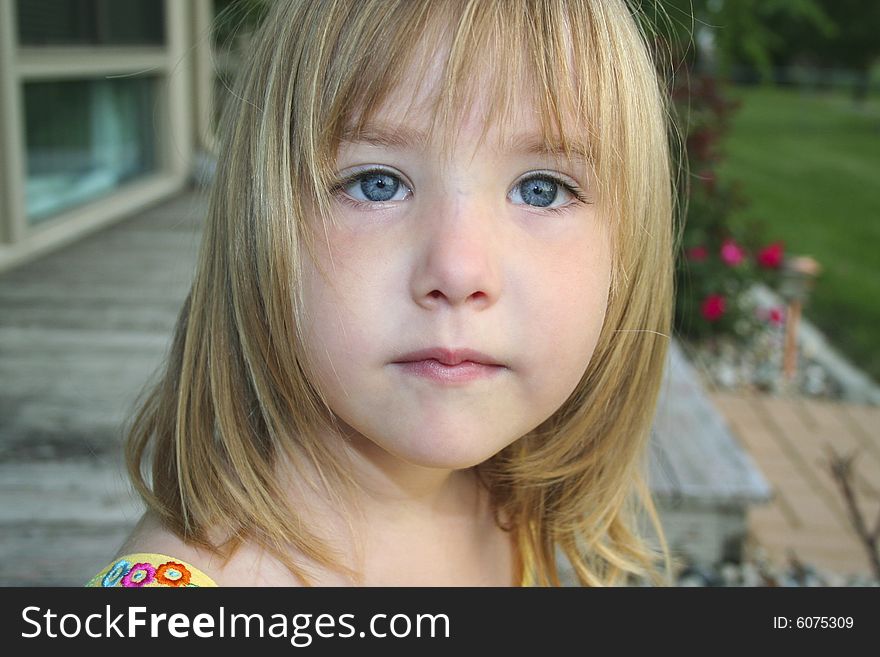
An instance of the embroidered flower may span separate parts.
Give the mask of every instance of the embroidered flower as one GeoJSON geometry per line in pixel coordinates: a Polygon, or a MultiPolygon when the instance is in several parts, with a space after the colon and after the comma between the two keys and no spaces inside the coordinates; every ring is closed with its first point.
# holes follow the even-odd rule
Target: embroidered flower
{"type": "Polygon", "coordinates": [[[101,583],[102,587],[115,587],[123,577],[128,573],[131,566],[130,562],[123,559],[116,562],[104,576],[101,583]]]}
{"type": "Polygon", "coordinates": [[[130,571],[122,579],[122,586],[127,587],[142,587],[154,581],[156,570],[150,563],[137,563],[132,566],[130,571]]]}
{"type": "Polygon", "coordinates": [[[170,561],[161,565],[155,572],[155,576],[157,581],[165,586],[180,587],[188,586],[191,578],[191,573],[186,567],[176,562],[170,561]]]}

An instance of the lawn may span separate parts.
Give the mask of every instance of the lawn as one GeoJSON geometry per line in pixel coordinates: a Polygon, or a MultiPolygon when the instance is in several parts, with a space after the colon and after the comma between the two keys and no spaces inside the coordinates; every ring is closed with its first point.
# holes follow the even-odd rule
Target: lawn
{"type": "Polygon", "coordinates": [[[784,240],[788,254],[811,254],[824,268],[804,314],[855,364],[880,382],[880,99],[876,95],[859,107],[844,93],[820,93],[774,88],[735,88],[732,95],[742,101],[724,145],[726,157],[719,173],[730,179],[740,180],[751,206],[737,213],[733,220],[761,219],[770,238],[784,240]]]}

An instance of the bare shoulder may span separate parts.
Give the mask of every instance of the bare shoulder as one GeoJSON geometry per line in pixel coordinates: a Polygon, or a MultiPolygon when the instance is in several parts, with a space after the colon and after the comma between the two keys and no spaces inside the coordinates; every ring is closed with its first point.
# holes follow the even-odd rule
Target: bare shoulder
{"type": "Polygon", "coordinates": [[[138,553],[152,553],[164,555],[186,562],[201,571],[219,586],[302,586],[302,582],[296,578],[275,558],[248,544],[242,545],[228,560],[209,550],[187,543],[165,526],[156,515],[148,512],[142,517],[118,552],[117,557],[138,553]]]}
{"type": "Polygon", "coordinates": [[[155,514],[147,512],[141,518],[118,551],[117,557],[134,553],[147,553],[168,554],[189,561],[188,557],[198,557],[197,549],[187,544],[164,526],[155,514]]]}

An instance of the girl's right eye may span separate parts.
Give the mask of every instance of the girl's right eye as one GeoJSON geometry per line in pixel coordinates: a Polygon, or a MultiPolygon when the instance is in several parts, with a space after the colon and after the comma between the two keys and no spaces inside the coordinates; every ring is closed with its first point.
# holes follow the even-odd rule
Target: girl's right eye
{"type": "Polygon", "coordinates": [[[377,203],[399,201],[406,199],[412,191],[401,179],[397,174],[385,169],[369,169],[371,170],[360,171],[349,177],[339,184],[337,188],[353,200],[363,203],[377,203]]]}

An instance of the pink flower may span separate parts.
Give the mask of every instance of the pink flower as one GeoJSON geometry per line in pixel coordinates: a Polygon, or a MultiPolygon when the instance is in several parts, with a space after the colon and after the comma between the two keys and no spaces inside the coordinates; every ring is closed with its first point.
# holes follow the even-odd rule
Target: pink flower
{"type": "Polygon", "coordinates": [[[154,567],[148,563],[137,563],[132,566],[130,571],[122,578],[121,583],[123,587],[141,587],[145,586],[154,580],[156,571],[154,567]]]}
{"type": "Polygon", "coordinates": [[[688,260],[696,262],[701,262],[705,260],[708,256],[708,251],[705,246],[701,245],[689,248],[686,252],[686,256],[688,260]]]}
{"type": "Polygon", "coordinates": [[[733,240],[729,238],[722,243],[720,253],[720,257],[724,263],[730,266],[735,266],[741,263],[745,256],[743,249],[733,240]]]}
{"type": "Polygon", "coordinates": [[[721,295],[714,294],[707,297],[704,300],[701,306],[701,313],[706,320],[710,322],[714,322],[720,319],[724,315],[726,302],[725,297],[721,295]]]}
{"type": "Polygon", "coordinates": [[[775,242],[761,249],[757,255],[758,264],[765,269],[778,269],[782,263],[784,252],[784,246],[782,242],[775,242]]]}
{"type": "Polygon", "coordinates": [[[775,326],[779,326],[784,323],[785,315],[785,309],[781,306],[776,306],[772,307],[761,307],[756,310],[756,315],[759,320],[767,322],[775,326]]]}

